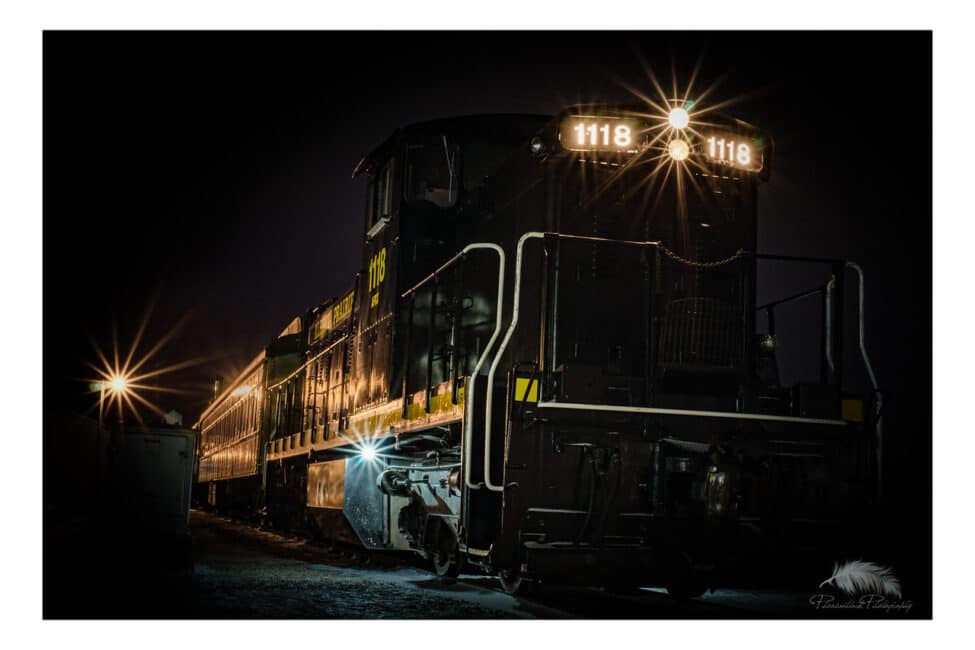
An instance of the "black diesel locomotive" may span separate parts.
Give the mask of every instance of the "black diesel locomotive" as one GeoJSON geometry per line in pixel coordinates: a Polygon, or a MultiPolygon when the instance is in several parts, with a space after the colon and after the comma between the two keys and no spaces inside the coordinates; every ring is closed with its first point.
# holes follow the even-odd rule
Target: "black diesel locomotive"
{"type": "Polygon", "coordinates": [[[768,135],[740,121],[708,113],[699,120],[690,105],[676,100],[664,110],[629,106],[574,106],[556,116],[508,115],[457,117],[399,129],[355,167],[369,181],[362,270],[348,291],[296,318],[199,416],[198,498],[211,506],[250,513],[283,527],[315,526],[327,536],[377,549],[413,551],[429,559],[439,575],[455,574],[463,566],[496,574],[511,591],[525,578],[616,585],[664,584],[675,594],[698,594],[707,584],[707,570],[734,562],[750,547],[766,551],[833,542],[879,494],[879,391],[851,395],[842,385],[846,333],[858,334],[859,360],[873,379],[862,336],[862,271],[848,262],[756,254],[758,187],[769,177],[772,147],[768,135]],[[755,304],[758,265],[799,266],[818,283],[805,292],[763,305],[755,304]],[[819,359],[812,381],[781,381],[787,344],[819,359]],[[775,330],[776,315],[818,298],[815,321],[784,337],[775,330]],[[860,309],[844,307],[857,292],[860,309]]]}

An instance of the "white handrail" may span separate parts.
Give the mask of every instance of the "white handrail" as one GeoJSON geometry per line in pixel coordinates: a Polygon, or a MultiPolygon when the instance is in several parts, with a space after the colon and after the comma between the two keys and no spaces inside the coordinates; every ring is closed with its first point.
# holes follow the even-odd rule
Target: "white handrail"
{"type": "Polygon", "coordinates": [[[471,477],[473,426],[473,415],[474,389],[477,376],[500,333],[502,326],[502,316],[504,289],[504,279],[506,260],[504,251],[499,245],[491,243],[474,243],[466,246],[461,252],[462,254],[474,249],[488,249],[497,252],[499,259],[499,265],[495,328],[492,335],[475,365],[465,390],[465,411],[463,444],[464,448],[464,463],[465,483],[469,489],[479,489],[480,485],[472,483],[471,477]]]}
{"type": "MultiPolygon", "coordinates": [[[[490,477],[491,457],[491,436],[494,375],[519,321],[521,278],[524,245],[527,240],[544,238],[545,232],[531,231],[522,235],[517,243],[513,292],[513,308],[511,321],[488,372],[485,421],[484,478],[484,486],[493,491],[503,491],[505,486],[493,484],[490,477]]],[[[873,386],[877,388],[876,378],[866,352],[864,330],[863,308],[864,298],[864,281],[862,269],[854,263],[848,261],[847,265],[854,269],[859,275],[859,289],[860,311],[859,336],[860,350],[873,386]]],[[[829,421],[828,424],[838,424],[842,421],[829,421]]],[[[553,403],[546,403],[545,406],[558,407],[553,403]]],[[[813,420],[802,418],[796,420],[808,422],[813,420]]],[[[570,405],[575,408],[580,405],[570,405]]],[[[742,413],[736,415],[742,418],[742,413]]]]}
{"type": "Polygon", "coordinates": [[[847,261],[846,266],[854,270],[858,276],[858,342],[861,355],[871,383],[875,393],[875,400],[876,417],[874,427],[875,431],[877,474],[876,472],[877,493],[878,497],[883,497],[883,460],[884,448],[882,410],[882,397],[877,380],[866,350],[865,339],[865,317],[864,313],[865,299],[865,275],[861,267],[854,262],[847,261]]]}
{"type": "MultiPolygon", "coordinates": [[[[824,342],[825,354],[830,373],[835,373],[835,367],[832,350],[832,323],[833,299],[836,282],[836,278],[832,277],[826,284],[825,311],[825,330],[824,342]]],[[[840,385],[842,382],[842,377],[840,377],[840,385]]]]}
{"type": "Polygon", "coordinates": [[[500,345],[488,373],[487,386],[485,424],[484,471],[484,484],[489,490],[503,492],[504,486],[491,483],[490,473],[491,461],[491,428],[494,374],[518,323],[519,313],[521,274],[524,243],[529,239],[539,239],[545,237],[544,233],[536,231],[530,231],[521,236],[517,244],[513,293],[513,308],[511,321],[505,336],[500,345]]]}
{"type": "Polygon", "coordinates": [[[847,261],[846,266],[854,270],[858,276],[858,340],[860,352],[872,386],[875,391],[879,391],[879,386],[866,350],[865,341],[865,321],[864,314],[865,292],[865,279],[863,270],[857,263],[853,262],[847,261]]]}

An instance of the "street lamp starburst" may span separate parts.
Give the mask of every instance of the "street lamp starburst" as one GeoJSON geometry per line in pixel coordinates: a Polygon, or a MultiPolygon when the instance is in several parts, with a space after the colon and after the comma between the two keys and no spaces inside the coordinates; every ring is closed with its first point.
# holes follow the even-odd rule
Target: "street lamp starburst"
{"type": "Polygon", "coordinates": [[[122,376],[115,376],[110,379],[109,384],[112,391],[118,393],[127,391],[128,380],[122,376]]]}
{"type": "Polygon", "coordinates": [[[141,322],[123,362],[121,358],[117,330],[113,324],[112,351],[112,361],[92,337],[91,344],[97,358],[96,362],[85,362],[97,375],[88,379],[90,392],[98,393],[99,425],[101,426],[105,410],[116,409],[120,422],[124,419],[125,412],[130,412],[140,424],[144,423],[138,406],[143,406],[159,416],[165,415],[162,409],[142,394],[146,391],[185,394],[189,391],[145,383],[148,379],[199,364],[206,359],[196,358],[170,364],[150,370],[140,370],[177,334],[185,319],[180,321],[143,354],[137,358],[136,354],[146,329],[151,311],[151,305],[141,322]]]}

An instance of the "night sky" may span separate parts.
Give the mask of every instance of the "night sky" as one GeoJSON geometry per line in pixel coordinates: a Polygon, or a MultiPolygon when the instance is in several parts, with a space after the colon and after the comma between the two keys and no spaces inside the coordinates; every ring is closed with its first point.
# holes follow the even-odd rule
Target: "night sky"
{"type": "MultiPolygon", "coordinates": [[[[931,38],[929,32],[609,33],[527,32],[504,33],[340,32],[306,33],[46,33],[44,37],[44,333],[45,407],[85,410],[95,401],[76,378],[92,375],[80,362],[94,359],[88,336],[110,350],[113,316],[124,348],[151,299],[156,301],[145,342],[150,345],[182,319],[186,324],[149,366],[206,356],[208,362],[158,381],[193,391],[188,396],[159,396],[156,403],[183,412],[189,425],[206,404],[214,375],[232,376],[299,312],[346,289],[361,265],[365,181],[350,176],[360,158],[402,124],[458,114],[505,112],[555,113],[565,104],[589,100],[632,101],[622,82],[652,92],[640,60],[644,58],[667,85],[674,69],[682,87],[703,55],[698,89],[719,81],[711,99],[742,98],[729,112],[770,132],[775,144],[771,181],[760,190],[760,252],[857,259],[868,273],[868,345],[889,405],[887,415],[892,465],[912,482],[898,482],[897,492],[923,513],[930,499],[931,299],[931,38]]],[[[850,349],[848,382],[862,386],[865,376],[850,349]]]]}

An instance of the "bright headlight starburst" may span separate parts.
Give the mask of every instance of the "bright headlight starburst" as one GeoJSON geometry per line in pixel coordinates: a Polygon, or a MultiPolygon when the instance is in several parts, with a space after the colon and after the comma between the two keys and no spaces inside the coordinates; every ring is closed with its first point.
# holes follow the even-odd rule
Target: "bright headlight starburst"
{"type": "Polygon", "coordinates": [[[668,151],[671,157],[676,161],[684,161],[689,157],[690,149],[688,142],[682,139],[671,140],[668,146],[668,151]]]}
{"type": "Polygon", "coordinates": [[[688,112],[684,107],[676,107],[669,112],[668,119],[669,124],[676,129],[684,129],[689,125],[690,119],[688,112]]]}

